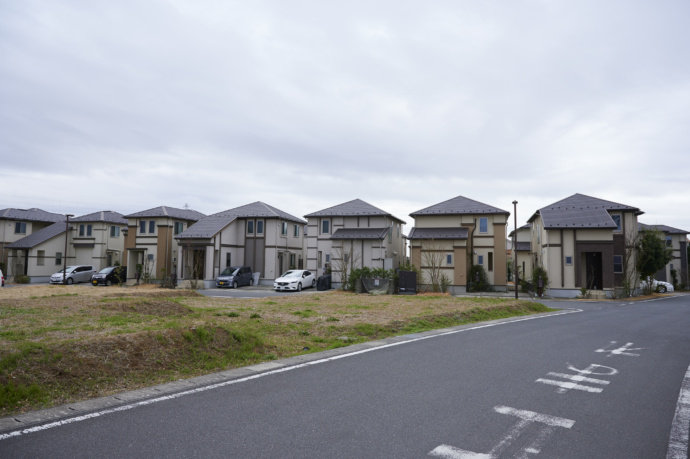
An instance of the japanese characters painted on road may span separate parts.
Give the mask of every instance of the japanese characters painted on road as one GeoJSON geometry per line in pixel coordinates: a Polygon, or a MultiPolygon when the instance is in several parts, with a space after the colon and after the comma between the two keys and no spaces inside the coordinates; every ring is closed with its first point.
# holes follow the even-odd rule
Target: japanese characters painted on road
{"type": "Polygon", "coordinates": [[[572,389],[594,393],[601,393],[604,388],[580,384],[577,382],[584,382],[592,384],[607,385],[611,382],[609,381],[597,378],[592,378],[584,375],[594,375],[611,376],[617,374],[619,371],[611,367],[594,364],[590,364],[587,368],[580,370],[569,364],[568,369],[580,374],[572,374],[549,372],[547,376],[560,378],[576,382],[569,382],[550,379],[540,378],[535,381],[541,383],[558,387],[557,393],[565,393],[572,389]]]}
{"type": "Polygon", "coordinates": [[[555,432],[557,428],[565,428],[569,429],[574,425],[575,421],[567,419],[504,406],[497,406],[493,409],[498,413],[517,417],[518,420],[488,453],[478,453],[447,445],[441,445],[432,450],[428,455],[448,459],[496,459],[508,451],[511,446],[517,439],[528,431],[532,435],[525,446],[518,451],[511,452],[511,457],[528,457],[528,455],[537,455],[555,432]]]}
{"type": "MultiPolygon", "coordinates": [[[[641,355],[639,354],[633,353],[629,351],[637,351],[645,348],[630,348],[634,343],[628,343],[623,346],[613,349],[609,349],[601,348],[603,349],[598,349],[594,352],[601,353],[608,353],[607,357],[615,356],[617,355],[632,356],[637,357],[641,355]]],[[[615,341],[611,341],[610,345],[615,346],[617,342],[615,341]]]]}

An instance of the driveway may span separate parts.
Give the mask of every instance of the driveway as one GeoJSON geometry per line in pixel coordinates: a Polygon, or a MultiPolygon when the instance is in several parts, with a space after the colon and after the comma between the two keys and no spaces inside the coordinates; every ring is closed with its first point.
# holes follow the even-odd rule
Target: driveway
{"type": "Polygon", "coordinates": [[[315,288],[311,288],[305,289],[300,292],[287,292],[283,291],[279,292],[274,291],[271,286],[257,285],[259,286],[247,286],[236,289],[215,288],[198,290],[198,292],[208,297],[217,297],[240,298],[246,299],[251,298],[260,298],[282,296],[295,296],[327,293],[330,291],[319,291],[315,288]]]}

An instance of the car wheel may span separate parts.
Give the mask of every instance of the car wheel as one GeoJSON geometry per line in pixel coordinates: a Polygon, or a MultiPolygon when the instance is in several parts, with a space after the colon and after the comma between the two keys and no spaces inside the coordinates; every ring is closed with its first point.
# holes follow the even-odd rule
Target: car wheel
{"type": "Polygon", "coordinates": [[[312,281],[311,287],[314,288],[316,285],[316,281],[314,278],[312,281]]]}
{"type": "Polygon", "coordinates": [[[663,286],[659,286],[658,289],[660,293],[665,293],[667,292],[667,288],[666,287],[662,285],[663,286]]]}
{"type": "Polygon", "coordinates": [[[253,280],[254,279],[250,279],[249,284],[249,286],[253,286],[254,285],[253,280]]]}
{"type": "Polygon", "coordinates": [[[71,285],[73,283],[73,279],[71,278],[67,278],[66,280],[66,284],[69,285],[71,285]]]}
{"type": "Polygon", "coordinates": [[[110,280],[106,280],[105,286],[106,284],[106,286],[110,286],[112,285],[112,281],[110,280]]]}
{"type": "Polygon", "coordinates": [[[237,289],[238,288],[238,284],[237,281],[233,281],[232,287],[233,289],[237,289]]]}
{"type": "Polygon", "coordinates": [[[298,292],[302,290],[302,284],[300,283],[298,283],[297,290],[298,292]]]}

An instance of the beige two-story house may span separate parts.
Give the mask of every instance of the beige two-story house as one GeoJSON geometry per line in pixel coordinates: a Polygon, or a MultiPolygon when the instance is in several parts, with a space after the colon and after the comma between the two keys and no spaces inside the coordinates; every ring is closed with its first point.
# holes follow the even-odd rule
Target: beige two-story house
{"type": "Polygon", "coordinates": [[[582,287],[597,296],[612,296],[617,288],[622,288],[627,282],[633,290],[638,284],[635,265],[636,261],[635,244],[638,233],[638,216],[643,213],[639,208],[580,194],[576,194],[536,211],[529,220],[531,228],[531,247],[534,267],[541,266],[546,270],[549,278],[548,294],[554,297],[574,297],[581,294],[582,287]]]}
{"type": "Polygon", "coordinates": [[[70,237],[73,254],[69,254],[67,264],[92,265],[96,271],[116,264],[125,265],[123,256],[125,243],[124,229],[127,228],[128,222],[121,213],[110,211],[101,211],[70,219],[70,237]]]}
{"type": "Polygon", "coordinates": [[[256,202],[210,215],[200,220],[175,237],[178,244],[178,259],[183,262],[177,264],[179,282],[190,279],[203,279],[205,288],[213,287],[218,276],[226,267],[249,265],[254,273],[259,273],[259,282],[271,286],[273,280],[289,269],[301,269],[304,264],[303,248],[305,221],[263,202],[256,202]]]}
{"type": "Polygon", "coordinates": [[[361,267],[394,269],[400,267],[406,260],[406,251],[405,237],[402,233],[402,226],[405,222],[389,213],[360,199],[357,199],[305,215],[308,223],[307,230],[307,241],[306,268],[319,276],[331,271],[334,286],[339,286],[341,282],[341,272],[361,267]]]}
{"type": "Polygon", "coordinates": [[[656,273],[655,278],[660,281],[672,283],[673,280],[671,271],[675,269],[678,282],[678,284],[690,285],[687,250],[687,239],[688,231],[664,225],[650,225],[639,222],[639,231],[657,230],[662,233],[667,248],[671,249],[672,259],[663,269],[656,273]]]}
{"type": "Polygon", "coordinates": [[[459,293],[467,290],[468,274],[472,265],[481,265],[487,273],[489,283],[497,290],[506,290],[507,283],[506,268],[506,228],[509,212],[462,196],[459,196],[409,214],[416,221],[408,236],[410,243],[410,257],[412,264],[420,268],[423,274],[423,283],[430,283],[431,270],[441,269],[451,283],[449,288],[452,293],[459,293]]]}
{"type": "Polygon", "coordinates": [[[128,221],[128,226],[125,238],[124,257],[126,261],[128,282],[132,282],[136,279],[137,265],[141,267],[143,276],[158,280],[168,278],[173,272],[177,265],[178,244],[174,236],[181,233],[190,226],[206,216],[202,213],[189,209],[182,209],[166,206],[161,206],[124,216],[128,221]]]}

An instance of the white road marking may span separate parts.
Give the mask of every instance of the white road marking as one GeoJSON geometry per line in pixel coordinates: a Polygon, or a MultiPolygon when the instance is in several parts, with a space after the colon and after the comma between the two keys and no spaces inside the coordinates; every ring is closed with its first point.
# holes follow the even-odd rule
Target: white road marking
{"type": "Polygon", "coordinates": [[[525,410],[521,410],[505,406],[495,406],[494,411],[503,414],[517,417],[521,420],[512,426],[499,442],[488,454],[472,452],[444,444],[437,447],[427,454],[446,459],[498,459],[524,431],[534,423],[545,424],[540,429],[536,439],[525,447],[517,457],[527,459],[529,454],[537,455],[557,428],[570,428],[574,425],[575,421],[525,410]]]}
{"type": "MultiPolygon", "coordinates": [[[[611,367],[593,364],[582,370],[578,369],[569,364],[567,369],[580,373],[579,375],[573,375],[561,373],[549,372],[547,376],[559,377],[573,381],[584,382],[606,385],[610,383],[609,381],[582,376],[583,375],[604,375],[608,376],[617,374],[619,371],[611,367]]],[[[535,381],[545,384],[559,387],[558,393],[565,393],[569,390],[574,389],[594,393],[601,393],[604,389],[570,382],[559,381],[550,379],[540,378],[535,381]]]]}
{"type": "Polygon", "coordinates": [[[433,335],[417,337],[409,340],[396,342],[326,358],[269,371],[237,379],[200,387],[185,391],[118,407],[62,420],[52,422],[14,431],[0,435],[0,441],[25,434],[33,433],[97,417],[169,400],[210,390],[240,383],[267,376],[294,370],[371,352],[396,346],[412,343],[419,341],[476,330],[525,321],[542,319],[581,312],[581,309],[570,309],[558,313],[541,316],[523,318],[459,329],[433,335]]]}
{"type": "MultiPolygon", "coordinates": [[[[613,355],[640,356],[639,354],[632,353],[628,351],[635,351],[645,349],[643,348],[630,348],[634,343],[628,343],[623,346],[613,350],[601,349],[596,350],[595,352],[600,353],[606,352],[610,354],[606,357],[610,357],[613,355]]],[[[611,341],[611,344],[616,344],[616,341],[611,341]]]]}
{"type": "Polygon", "coordinates": [[[683,380],[671,429],[667,454],[667,459],[688,459],[688,449],[690,425],[690,366],[688,369],[683,380]]]}

